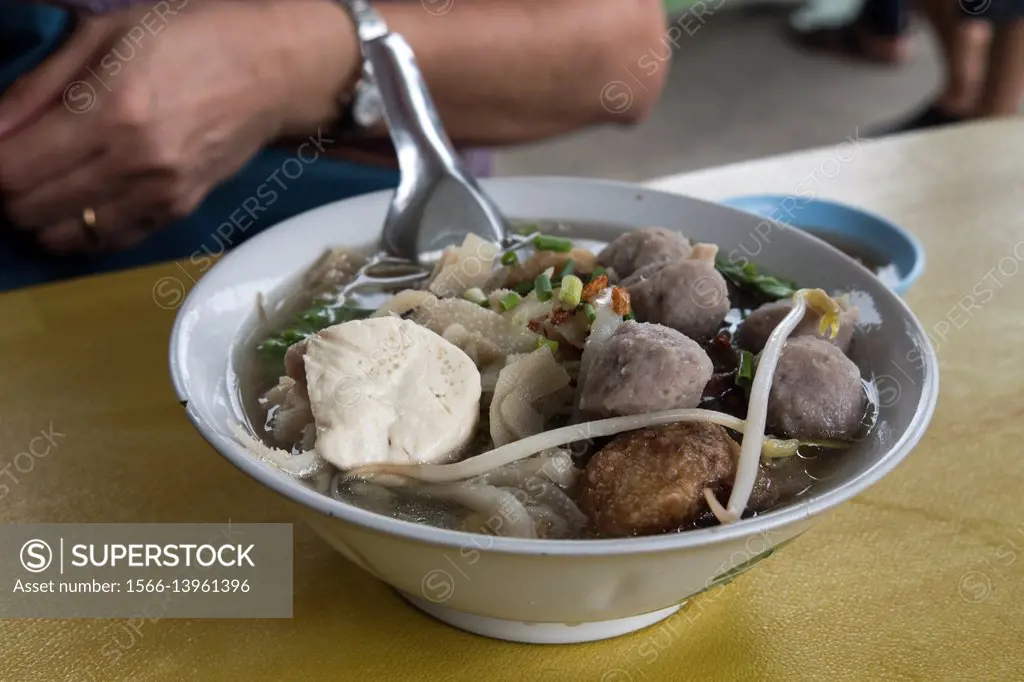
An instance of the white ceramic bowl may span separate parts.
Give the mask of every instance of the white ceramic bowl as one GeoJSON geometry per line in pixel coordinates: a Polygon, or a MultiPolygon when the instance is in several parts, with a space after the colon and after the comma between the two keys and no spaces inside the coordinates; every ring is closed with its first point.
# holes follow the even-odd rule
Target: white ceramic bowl
{"type": "Polygon", "coordinates": [[[415,606],[457,627],[491,637],[526,642],[558,643],[597,640],[630,632],[669,616],[694,595],[726,581],[808,528],[815,515],[854,496],[892,470],[920,439],[932,415],[938,392],[938,367],[924,330],[904,303],[864,269],[837,250],[807,234],[719,205],[621,183],[565,178],[509,178],[486,181],[483,185],[509,217],[602,225],[580,230],[580,236],[606,240],[631,227],[658,225],[677,229],[692,238],[719,244],[724,257],[748,257],[768,272],[832,291],[851,291],[865,312],[853,356],[867,375],[875,374],[880,396],[880,421],[869,438],[846,453],[834,474],[815,494],[804,496],[799,503],[732,525],[651,537],[581,541],[530,540],[476,535],[413,524],[358,509],[312,491],[252,456],[234,441],[225,422],[242,418],[233,366],[241,331],[252,322],[257,295],[277,289],[314,261],[327,246],[369,247],[375,245],[391,192],[375,193],[322,207],[293,218],[249,240],[223,258],[194,287],[180,309],[171,338],[170,361],[173,383],[191,421],[214,448],[242,471],[291,500],[314,529],[348,559],[395,588],[415,606]]]}

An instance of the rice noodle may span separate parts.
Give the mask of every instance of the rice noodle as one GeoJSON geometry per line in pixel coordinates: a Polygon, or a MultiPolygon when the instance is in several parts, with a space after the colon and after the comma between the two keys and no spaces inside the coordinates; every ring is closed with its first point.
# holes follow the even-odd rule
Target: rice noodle
{"type": "Polygon", "coordinates": [[[502,522],[500,527],[494,530],[500,534],[524,538],[535,538],[536,534],[533,522],[524,505],[511,492],[489,485],[466,484],[456,485],[440,485],[422,486],[410,489],[413,492],[460,504],[473,511],[487,515],[492,518],[496,515],[500,516],[502,522]],[[503,532],[506,528],[506,521],[508,532],[503,532]]]}
{"type": "Polygon", "coordinates": [[[293,477],[301,479],[312,479],[326,469],[327,465],[317,452],[313,450],[294,455],[281,449],[270,447],[250,434],[246,429],[236,422],[229,420],[228,425],[239,443],[263,461],[274,466],[293,477]]]}
{"type": "Polygon", "coordinates": [[[490,434],[495,445],[499,446],[514,442],[543,431],[546,415],[534,409],[534,403],[569,385],[570,378],[557,362],[549,348],[545,346],[536,350],[519,361],[507,364],[500,372],[489,408],[490,434]]]}
{"type": "MultiPolygon", "coordinates": [[[[600,293],[592,302],[596,315],[594,321],[591,325],[589,334],[584,344],[577,379],[577,386],[582,390],[588,370],[598,352],[622,323],[622,317],[612,309],[612,291],[610,287],[600,293]]],[[[576,401],[578,407],[582,400],[582,395],[580,400],[576,401]]]]}
{"type": "Polygon", "coordinates": [[[540,485],[519,486],[512,489],[524,493],[528,498],[527,503],[531,506],[542,506],[550,509],[574,527],[581,529],[587,525],[587,518],[570,497],[562,490],[552,483],[542,481],[538,479],[531,479],[540,485]]]}
{"type": "Polygon", "coordinates": [[[522,460],[490,471],[472,480],[496,486],[521,485],[527,478],[542,477],[564,488],[572,486],[575,482],[578,471],[573,464],[571,456],[567,451],[558,450],[553,454],[545,456],[542,452],[539,456],[522,460]]]}
{"type": "Polygon", "coordinates": [[[536,533],[538,537],[545,538],[562,538],[573,537],[573,530],[565,519],[549,508],[542,506],[528,506],[527,510],[534,523],[536,533]]]}

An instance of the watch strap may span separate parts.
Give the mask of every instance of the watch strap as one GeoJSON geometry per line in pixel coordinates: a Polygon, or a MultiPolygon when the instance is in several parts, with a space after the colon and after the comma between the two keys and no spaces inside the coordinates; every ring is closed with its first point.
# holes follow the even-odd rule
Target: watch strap
{"type": "MultiPolygon", "coordinates": [[[[373,126],[383,118],[380,109],[379,96],[371,65],[363,56],[361,68],[361,73],[351,97],[347,99],[341,124],[341,134],[345,136],[358,137],[359,133],[373,126]]],[[[361,55],[365,55],[364,46],[366,42],[387,35],[389,30],[382,16],[373,8],[368,0],[337,0],[348,13],[352,19],[356,29],[361,55]]]]}

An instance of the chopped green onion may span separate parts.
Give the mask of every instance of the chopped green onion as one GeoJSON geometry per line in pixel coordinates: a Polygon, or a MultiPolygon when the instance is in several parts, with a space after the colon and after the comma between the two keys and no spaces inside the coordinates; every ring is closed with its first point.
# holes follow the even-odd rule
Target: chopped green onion
{"type": "Polygon", "coordinates": [[[575,261],[572,259],[567,259],[559,275],[559,279],[563,279],[567,276],[574,274],[575,268],[575,261]]]}
{"type": "Polygon", "coordinates": [[[748,386],[752,383],[754,374],[754,358],[753,354],[745,350],[740,350],[739,363],[735,379],[735,383],[739,386],[748,386]]]}
{"type": "Polygon", "coordinates": [[[539,337],[537,341],[536,345],[539,350],[539,348],[548,347],[554,354],[558,349],[558,342],[556,341],[547,339],[543,337],[539,337]]]}
{"type": "Polygon", "coordinates": [[[635,315],[633,311],[631,310],[630,312],[623,316],[623,320],[626,321],[630,321],[635,320],[635,315]]]}
{"type": "Polygon", "coordinates": [[[279,338],[290,345],[308,337],[309,333],[292,328],[294,329],[288,329],[280,334],[279,338]]]}
{"type": "Polygon", "coordinates": [[[518,306],[522,299],[518,293],[514,292],[510,292],[501,298],[499,302],[500,311],[504,312],[511,310],[518,306]]]}
{"type": "Polygon", "coordinates": [[[513,287],[513,290],[522,296],[526,296],[530,294],[534,287],[534,283],[529,281],[525,281],[518,284],[513,287]]]}
{"type": "Polygon", "coordinates": [[[489,301],[487,295],[478,287],[473,287],[465,291],[463,295],[464,299],[473,303],[484,306],[489,306],[489,301]]]}
{"type": "Polygon", "coordinates": [[[514,267],[519,265],[519,260],[517,255],[515,251],[510,251],[505,253],[501,256],[500,261],[503,266],[510,266],[514,267]]]}
{"type": "Polygon", "coordinates": [[[592,304],[588,303],[584,303],[583,307],[583,311],[587,318],[588,322],[594,322],[596,318],[596,310],[592,304]]]}
{"type": "Polygon", "coordinates": [[[549,300],[553,297],[552,284],[550,278],[547,274],[542,273],[534,280],[534,288],[538,301],[544,302],[549,300]]]}
{"type": "Polygon", "coordinates": [[[573,247],[572,241],[568,239],[560,238],[547,235],[537,235],[533,240],[533,244],[536,249],[542,251],[567,252],[571,251],[573,247]]]}
{"type": "Polygon", "coordinates": [[[269,338],[259,344],[258,348],[261,352],[272,353],[276,353],[280,352],[283,355],[290,345],[287,342],[280,338],[269,338]]]}
{"type": "Polygon", "coordinates": [[[597,279],[595,278],[608,274],[605,268],[601,266],[597,266],[593,271],[591,275],[591,280],[597,279]]]}
{"type": "Polygon", "coordinates": [[[330,325],[335,316],[332,308],[325,307],[308,311],[298,316],[298,319],[304,324],[315,329],[320,329],[330,325]]]}
{"type": "Polygon", "coordinates": [[[571,308],[575,308],[580,303],[583,287],[582,279],[574,275],[568,275],[562,279],[559,295],[560,302],[566,306],[571,308]]]}

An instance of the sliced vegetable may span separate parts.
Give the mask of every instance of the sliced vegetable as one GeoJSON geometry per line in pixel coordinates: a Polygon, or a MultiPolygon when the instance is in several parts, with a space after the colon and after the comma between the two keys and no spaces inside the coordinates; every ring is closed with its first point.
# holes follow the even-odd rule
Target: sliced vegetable
{"type": "Polygon", "coordinates": [[[269,361],[282,361],[287,348],[327,327],[349,321],[367,318],[376,311],[320,299],[316,306],[299,313],[288,326],[267,338],[257,346],[257,350],[269,361]]]}
{"type": "Polygon", "coordinates": [[[534,281],[534,288],[538,301],[544,302],[550,300],[553,296],[553,292],[551,280],[549,274],[541,273],[534,281]]]}
{"type": "Polygon", "coordinates": [[[522,298],[517,292],[510,292],[500,299],[499,304],[500,310],[503,312],[511,310],[517,307],[522,302],[522,298]]]}
{"type": "Polygon", "coordinates": [[[597,266],[593,271],[591,275],[592,279],[596,279],[603,276],[606,276],[607,270],[602,266],[597,266]]]}
{"type": "Polygon", "coordinates": [[[486,307],[490,304],[487,296],[478,286],[465,290],[463,297],[466,300],[486,307]]]}
{"type": "Polygon", "coordinates": [[[505,253],[501,256],[500,261],[503,266],[509,266],[514,267],[519,265],[519,260],[518,256],[515,251],[510,251],[505,253]]]}
{"type": "Polygon", "coordinates": [[[553,340],[547,339],[542,337],[537,339],[537,348],[541,348],[546,347],[550,349],[553,354],[558,350],[558,342],[553,340]]]}
{"type": "Polygon", "coordinates": [[[631,321],[636,319],[634,314],[631,310],[630,312],[623,316],[623,320],[626,321],[631,321]]]}
{"type": "Polygon", "coordinates": [[[593,323],[596,318],[597,314],[596,310],[593,305],[589,303],[585,303],[583,306],[583,311],[587,318],[588,322],[593,323]]]}
{"type": "Polygon", "coordinates": [[[568,275],[562,279],[559,295],[559,301],[567,307],[575,308],[580,302],[583,289],[583,284],[581,279],[574,275],[568,275]]]}
{"type": "Polygon", "coordinates": [[[716,266],[720,273],[740,289],[760,296],[768,300],[777,300],[793,296],[797,290],[797,285],[790,281],[757,273],[756,265],[749,261],[742,265],[718,260],[716,266]]]}
{"type": "Polygon", "coordinates": [[[534,237],[533,244],[536,249],[542,251],[567,252],[572,251],[573,245],[571,240],[542,234],[534,237]]]}
{"type": "Polygon", "coordinates": [[[735,379],[735,383],[739,386],[744,387],[750,386],[753,380],[754,372],[754,357],[752,353],[745,350],[740,350],[738,367],[735,379]]]}
{"type": "Polygon", "coordinates": [[[575,270],[575,260],[571,259],[567,259],[562,269],[559,274],[559,280],[563,279],[568,276],[574,274],[575,270]]]}

